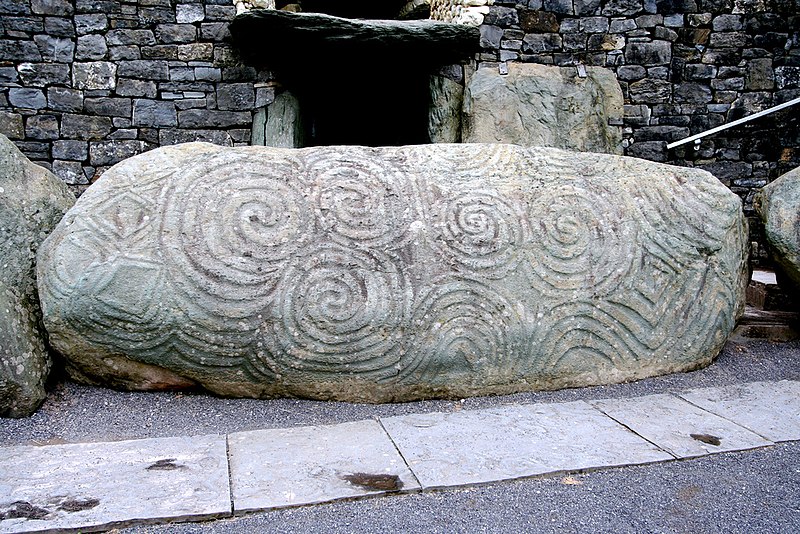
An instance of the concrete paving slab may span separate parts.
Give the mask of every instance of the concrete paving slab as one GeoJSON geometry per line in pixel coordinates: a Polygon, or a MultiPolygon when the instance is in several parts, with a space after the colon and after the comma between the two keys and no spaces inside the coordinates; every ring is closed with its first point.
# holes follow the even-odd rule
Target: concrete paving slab
{"type": "Polygon", "coordinates": [[[165,438],[103,443],[70,444],[38,447],[28,446],[0,448],[0,532],[32,532],[62,529],[94,529],[160,519],[212,518],[231,515],[227,456],[225,438],[221,436],[199,436],[195,437],[165,438]]]}
{"type": "Polygon", "coordinates": [[[670,455],[637,436],[583,401],[558,404],[516,405],[483,410],[403,416],[380,419],[422,485],[427,488],[483,483],[529,476],[550,472],[655,462],[672,459],[670,455]]]}
{"type": "Polygon", "coordinates": [[[695,406],[680,398],[667,394],[659,394],[635,398],[606,399],[590,401],[591,404],[638,434],[679,458],[689,458],[717,452],[744,450],[771,445],[772,442],[730,421],[695,406]]]}
{"type": "Polygon", "coordinates": [[[784,380],[776,382],[758,382],[729,386],[697,389],[682,393],[681,397],[698,406],[732,421],[772,441],[800,440],[800,382],[784,380]]]}
{"type": "Polygon", "coordinates": [[[330,426],[318,426],[245,432],[230,434],[229,440],[232,492],[235,512],[316,503],[399,490],[419,489],[419,485],[380,424],[372,419],[330,426]]]}

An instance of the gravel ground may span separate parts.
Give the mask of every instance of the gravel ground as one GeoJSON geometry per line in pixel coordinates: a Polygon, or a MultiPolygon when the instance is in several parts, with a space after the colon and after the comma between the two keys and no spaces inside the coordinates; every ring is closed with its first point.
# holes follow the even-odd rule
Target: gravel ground
{"type": "Polygon", "coordinates": [[[33,417],[17,420],[0,418],[0,446],[122,440],[140,438],[229,433],[237,431],[337,423],[383,416],[467,409],[477,409],[506,404],[549,403],[588,399],[635,396],[754,381],[787,379],[800,380],[800,341],[783,343],[749,340],[730,341],[715,363],[706,369],[618,385],[467,399],[463,401],[430,401],[377,405],[324,402],[291,399],[265,400],[223,399],[201,394],[151,393],[120,392],[66,382],[57,384],[40,410],[33,417]]]}
{"type": "Polygon", "coordinates": [[[800,443],[793,442],[768,448],[738,453],[719,454],[699,459],[606,470],[583,474],[563,475],[513,481],[477,487],[392,496],[273,511],[206,523],[136,527],[122,530],[125,534],[196,533],[206,534],[266,532],[295,533],[380,533],[407,532],[422,533],[533,532],[545,534],[586,533],[725,533],[738,534],[800,532],[800,443]]]}

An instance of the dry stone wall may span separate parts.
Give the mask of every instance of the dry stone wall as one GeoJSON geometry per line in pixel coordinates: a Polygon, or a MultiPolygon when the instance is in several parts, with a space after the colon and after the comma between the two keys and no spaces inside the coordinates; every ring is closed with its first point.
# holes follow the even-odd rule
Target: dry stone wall
{"type": "Polygon", "coordinates": [[[232,0],[73,0],[0,0],[0,132],[10,137],[29,158],[50,169],[79,193],[108,167],[128,157],[161,146],[200,139],[227,146],[249,145],[253,110],[272,101],[274,91],[263,83],[266,75],[239,63],[226,41],[227,25],[237,12],[232,0]]]}

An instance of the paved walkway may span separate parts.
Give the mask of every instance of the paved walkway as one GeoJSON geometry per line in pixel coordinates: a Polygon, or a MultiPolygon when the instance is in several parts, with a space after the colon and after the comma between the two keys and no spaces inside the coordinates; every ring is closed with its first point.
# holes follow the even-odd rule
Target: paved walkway
{"type": "Polygon", "coordinates": [[[248,511],[302,505],[389,492],[406,492],[476,484],[545,474],[677,460],[724,452],[769,446],[781,441],[800,440],[800,382],[786,380],[691,390],[678,394],[548,404],[510,405],[483,410],[408,415],[324,426],[242,432],[230,434],[32,447],[0,447],[0,533],[106,527],[143,522],[226,517],[248,511]]]}

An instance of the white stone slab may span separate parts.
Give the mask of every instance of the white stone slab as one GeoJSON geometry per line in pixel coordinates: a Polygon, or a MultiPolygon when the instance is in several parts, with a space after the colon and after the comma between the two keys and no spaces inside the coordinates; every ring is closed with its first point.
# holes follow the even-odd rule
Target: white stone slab
{"type": "Polygon", "coordinates": [[[0,512],[7,517],[10,509],[25,510],[45,516],[40,519],[8,518],[0,521],[0,532],[34,532],[43,530],[109,527],[139,520],[209,518],[231,515],[231,511],[225,438],[221,436],[199,436],[100,443],[73,444],[38,447],[28,446],[0,448],[0,512]]]}
{"type": "Polygon", "coordinates": [[[583,401],[560,404],[540,404],[451,413],[401,416],[382,419],[383,424],[422,485],[427,488],[482,483],[558,471],[644,463],[668,460],[672,457],[623,427],[583,401]]]}
{"type": "Polygon", "coordinates": [[[739,385],[699,389],[680,394],[684,399],[734,422],[772,441],[800,440],[800,382],[783,380],[778,382],[757,382],[739,385]]]}
{"type": "Polygon", "coordinates": [[[762,283],[766,285],[777,285],[776,276],[774,272],[763,271],[759,270],[754,270],[752,274],[752,280],[758,282],[762,283]]]}
{"type": "Polygon", "coordinates": [[[695,457],[717,452],[742,450],[771,445],[770,441],[728,420],[713,414],[672,395],[660,394],[636,398],[610,399],[590,401],[591,404],[643,437],[679,458],[695,457]],[[719,439],[719,446],[692,437],[693,434],[699,436],[713,436],[719,439]]]}
{"type": "Polygon", "coordinates": [[[404,490],[418,489],[419,485],[378,421],[367,420],[336,425],[267,430],[236,433],[229,436],[230,460],[234,511],[243,511],[308,504],[380,493],[387,490],[365,488],[347,481],[344,477],[361,473],[372,475],[393,475],[398,476],[404,490]]]}

